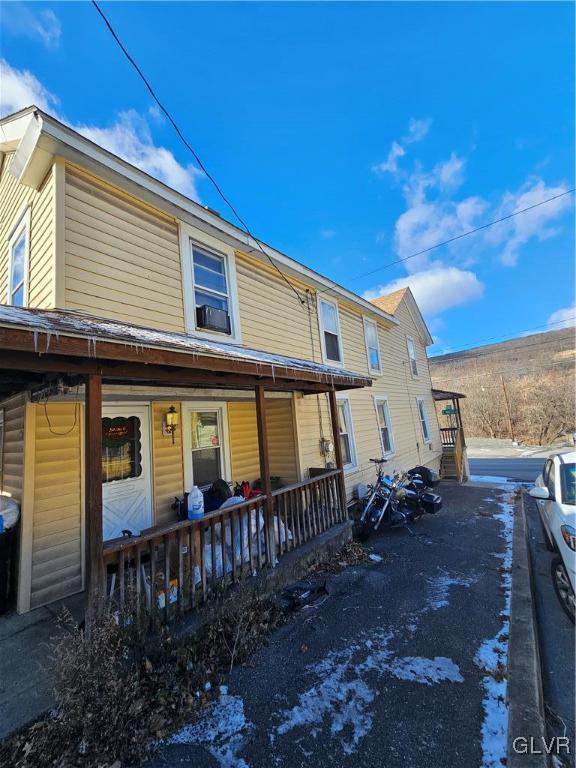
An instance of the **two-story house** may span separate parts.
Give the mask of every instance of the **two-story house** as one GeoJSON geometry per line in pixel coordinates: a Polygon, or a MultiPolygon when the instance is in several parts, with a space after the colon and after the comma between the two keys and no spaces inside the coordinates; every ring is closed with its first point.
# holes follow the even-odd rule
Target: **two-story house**
{"type": "MultiPolygon", "coordinates": [[[[195,485],[206,489],[215,480],[256,483],[277,532],[277,554],[297,543],[306,510],[314,509],[305,539],[343,517],[330,515],[330,492],[352,501],[357,485],[371,481],[376,471],[369,459],[385,455],[394,469],[423,464],[438,469],[442,450],[425,349],[432,340],[409,288],[370,302],[267,245],[260,246],[238,227],[100,147],[33,106],[0,121],[0,491],[21,505],[18,610],[22,612],[84,589],[101,547],[129,532],[134,540],[152,530],[180,538],[173,501],[195,485]],[[330,489],[314,479],[329,469],[330,489]]],[[[161,543],[167,589],[172,574],[165,537],[161,543]]],[[[178,568],[192,547],[178,542],[178,568]]],[[[246,522],[241,509],[235,522],[246,522]]]]}

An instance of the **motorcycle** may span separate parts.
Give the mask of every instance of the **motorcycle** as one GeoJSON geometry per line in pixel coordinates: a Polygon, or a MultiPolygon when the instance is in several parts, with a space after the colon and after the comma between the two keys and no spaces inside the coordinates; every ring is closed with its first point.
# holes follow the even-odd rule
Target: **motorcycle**
{"type": "Polygon", "coordinates": [[[409,524],[414,523],[426,513],[434,514],[442,508],[442,497],[425,489],[436,486],[439,478],[426,467],[417,467],[407,472],[397,472],[391,477],[384,474],[383,465],[386,459],[371,459],[378,467],[376,484],[370,488],[363,505],[360,521],[359,539],[364,542],[373,531],[377,531],[380,526],[392,528],[406,526],[410,532],[409,524]]]}

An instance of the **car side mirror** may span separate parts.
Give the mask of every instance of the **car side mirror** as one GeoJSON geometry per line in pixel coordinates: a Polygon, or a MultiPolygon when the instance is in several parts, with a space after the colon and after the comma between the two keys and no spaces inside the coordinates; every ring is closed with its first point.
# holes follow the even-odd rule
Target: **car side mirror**
{"type": "Polygon", "coordinates": [[[551,500],[550,494],[547,488],[542,486],[535,486],[529,490],[529,495],[535,499],[544,500],[551,500]]]}

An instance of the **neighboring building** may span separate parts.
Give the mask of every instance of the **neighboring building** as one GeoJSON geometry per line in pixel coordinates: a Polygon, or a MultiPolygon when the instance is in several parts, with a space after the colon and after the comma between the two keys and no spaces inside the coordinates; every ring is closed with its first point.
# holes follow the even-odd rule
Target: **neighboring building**
{"type": "Polygon", "coordinates": [[[86,482],[83,447],[84,374],[103,376],[104,445],[102,459],[104,540],[114,538],[124,529],[138,531],[175,520],[171,502],[194,484],[205,485],[220,475],[229,482],[259,479],[263,465],[284,484],[298,483],[337,463],[339,453],[332,441],[330,392],[335,392],[347,500],[352,500],[357,484],[370,482],[376,473],[370,458],[387,455],[392,469],[424,464],[439,469],[442,449],[425,348],[433,342],[409,288],[369,302],[292,259],[264,245],[265,256],[246,234],[226,220],[116,157],[38,109],[30,108],[0,121],[0,306],[0,317],[0,490],[22,504],[22,525],[18,609],[24,611],[81,590],[85,582],[86,482]],[[267,464],[263,460],[255,384],[266,384],[267,464]],[[204,373],[193,380],[169,370],[183,354],[203,362],[204,373]],[[125,364],[99,366],[103,348],[118,357],[120,348],[126,349],[125,364]],[[133,346],[141,338],[141,358],[155,374],[146,382],[133,346]],[[46,391],[47,372],[66,374],[67,392],[53,382],[46,391]],[[206,361],[230,359],[230,370],[215,371],[206,361]],[[176,432],[168,430],[168,408],[177,414],[176,432]]]}

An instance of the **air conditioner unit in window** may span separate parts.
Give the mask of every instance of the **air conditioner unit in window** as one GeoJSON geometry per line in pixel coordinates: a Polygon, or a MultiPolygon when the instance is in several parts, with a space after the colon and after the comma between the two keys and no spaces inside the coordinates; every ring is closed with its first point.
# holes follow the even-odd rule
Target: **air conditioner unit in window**
{"type": "Polygon", "coordinates": [[[231,333],[230,315],[224,310],[207,305],[201,305],[196,308],[196,320],[198,328],[229,334],[231,333]]]}

